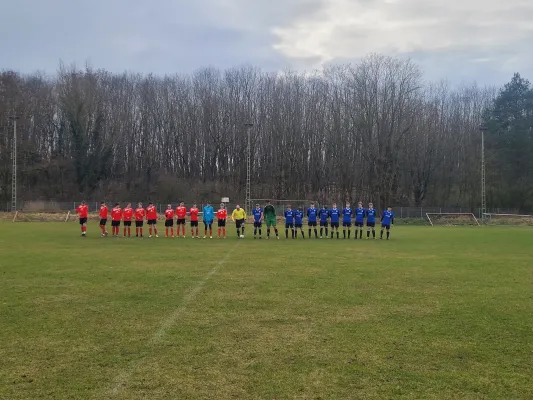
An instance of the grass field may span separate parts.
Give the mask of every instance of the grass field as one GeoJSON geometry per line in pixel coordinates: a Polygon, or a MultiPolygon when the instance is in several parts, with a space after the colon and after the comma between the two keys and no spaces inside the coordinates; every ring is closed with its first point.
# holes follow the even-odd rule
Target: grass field
{"type": "Polygon", "coordinates": [[[75,223],[0,223],[0,399],[460,399],[531,399],[533,395],[533,236],[532,228],[463,228],[397,227],[390,241],[307,240],[253,241],[249,235],[243,241],[231,236],[228,240],[156,239],[99,239],[96,225],[89,226],[89,237],[81,238],[75,223]]]}

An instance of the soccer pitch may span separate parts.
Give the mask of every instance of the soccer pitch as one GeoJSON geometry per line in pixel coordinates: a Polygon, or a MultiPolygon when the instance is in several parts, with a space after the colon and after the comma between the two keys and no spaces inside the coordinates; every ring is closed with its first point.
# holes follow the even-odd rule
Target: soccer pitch
{"type": "Polygon", "coordinates": [[[249,227],[245,240],[236,240],[233,228],[225,240],[99,238],[96,223],[89,223],[88,238],[81,238],[76,223],[0,223],[0,399],[416,399],[527,399],[533,394],[533,233],[530,228],[462,227],[394,227],[390,240],[252,240],[249,227]]]}

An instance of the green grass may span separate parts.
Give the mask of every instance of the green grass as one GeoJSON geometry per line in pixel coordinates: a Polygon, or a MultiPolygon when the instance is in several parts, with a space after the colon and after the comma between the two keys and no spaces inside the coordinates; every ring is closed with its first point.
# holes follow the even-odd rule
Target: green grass
{"type": "Polygon", "coordinates": [[[397,227],[391,241],[293,240],[268,241],[236,240],[233,234],[227,241],[180,239],[100,239],[95,225],[89,226],[89,238],[80,238],[75,223],[2,223],[0,230],[0,399],[468,399],[527,399],[533,394],[533,233],[530,228],[397,227]]]}

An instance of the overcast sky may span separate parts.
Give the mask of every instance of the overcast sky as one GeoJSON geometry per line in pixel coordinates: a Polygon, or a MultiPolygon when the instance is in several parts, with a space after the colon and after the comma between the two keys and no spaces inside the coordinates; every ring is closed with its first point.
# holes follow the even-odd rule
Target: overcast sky
{"type": "Polygon", "coordinates": [[[453,82],[477,80],[480,84],[501,84],[507,82],[515,71],[533,81],[533,0],[170,0],[7,0],[1,2],[0,19],[0,69],[13,69],[23,73],[43,70],[51,74],[56,71],[60,60],[68,64],[74,62],[81,67],[88,60],[93,67],[119,72],[126,70],[160,74],[192,71],[208,65],[222,68],[251,64],[268,71],[288,69],[313,70],[327,64],[355,61],[371,52],[410,57],[422,67],[427,79],[446,78],[453,82]]]}

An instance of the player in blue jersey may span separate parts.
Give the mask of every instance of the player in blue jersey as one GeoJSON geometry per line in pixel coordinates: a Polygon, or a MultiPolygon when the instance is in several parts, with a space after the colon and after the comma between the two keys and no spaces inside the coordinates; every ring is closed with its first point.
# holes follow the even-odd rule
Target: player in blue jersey
{"type": "Polygon", "coordinates": [[[256,204],[256,208],[253,210],[254,226],[254,239],[256,239],[257,233],[258,231],[259,233],[259,239],[262,239],[262,229],[263,210],[260,206],[260,204],[256,204]]]}
{"type": "Polygon", "coordinates": [[[291,205],[288,205],[286,210],[284,214],[285,218],[285,229],[286,239],[288,239],[288,235],[289,229],[290,227],[291,231],[292,239],[296,238],[295,237],[294,222],[295,212],[291,209],[291,205]]]}
{"type": "Polygon", "coordinates": [[[309,226],[308,233],[310,239],[311,237],[312,228],[314,228],[315,239],[316,238],[318,238],[317,223],[318,210],[315,208],[315,204],[316,203],[312,202],[307,210],[308,224],[308,228],[309,226]]]}
{"type": "Polygon", "coordinates": [[[339,238],[339,221],[341,213],[341,212],[337,207],[336,203],[332,203],[332,208],[329,212],[329,214],[331,225],[331,238],[332,240],[334,236],[334,232],[336,232],[336,236],[338,240],[339,238]]]}
{"type": "Polygon", "coordinates": [[[363,203],[359,202],[357,207],[355,211],[355,230],[354,235],[356,240],[358,238],[357,233],[359,227],[359,238],[362,239],[363,235],[364,218],[365,218],[366,211],[363,207],[363,203]]]}
{"type": "Polygon", "coordinates": [[[384,239],[383,238],[384,229],[386,229],[386,237],[389,241],[390,233],[391,224],[392,226],[394,223],[394,214],[392,211],[392,207],[388,206],[386,211],[384,211],[381,217],[381,228],[380,239],[384,239]]]}
{"type": "Polygon", "coordinates": [[[373,208],[373,203],[369,203],[368,208],[365,213],[367,221],[366,226],[367,224],[367,241],[370,237],[370,231],[372,231],[372,235],[375,240],[376,238],[375,225],[377,213],[377,210],[373,208]]]}
{"type": "Polygon", "coordinates": [[[303,229],[303,224],[304,212],[300,209],[302,208],[298,207],[294,214],[295,220],[295,238],[299,237],[298,236],[298,230],[300,230],[303,239],[305,239],[305,235],[303,229]]]}
{"type": "Polygon", "coordinates": [[[343,236],[345,240],[346,238],[346,229],[348,229],[348,238],[350,238],[352,221],[351,222],[352,214],[352,210],[350,207],[350,203],[346,201],[346,207],[342,210],[343,220],[343,236]]]}
{"type": "Polygon", "coordinates": [[[203,211],[204,233],[204,239],[207,238],[208,228],[209,230],[210,237],[212,240],[212,226],[214,218],[214,209],[211,205],[210,202],[207,202],[207,205],[203,207],[203,211]]]}
{"type": "Polygon", "coordinates": [[[327,206],[323,206],[319,211],[320,227],[320,237],[322,240],[324,231],[325,228],[325,236],[327,239],[328,235],[328,225],[329,211],[327,206]]]}

